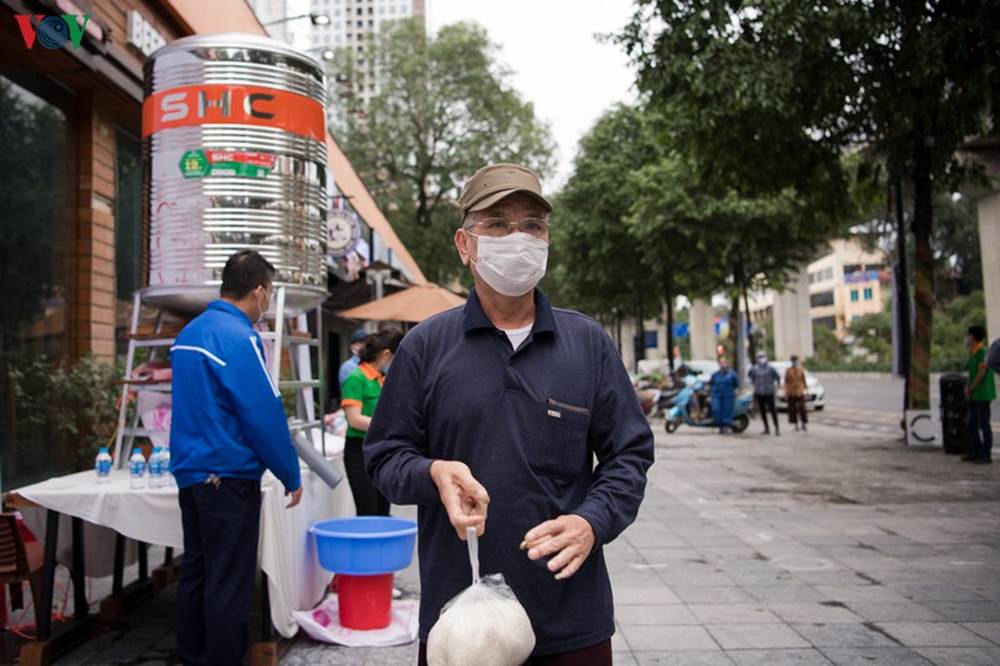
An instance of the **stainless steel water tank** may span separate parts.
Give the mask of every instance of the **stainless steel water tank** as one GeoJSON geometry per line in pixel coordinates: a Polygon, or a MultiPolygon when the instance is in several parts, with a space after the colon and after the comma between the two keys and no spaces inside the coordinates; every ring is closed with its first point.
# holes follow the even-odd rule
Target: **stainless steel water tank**
{"type": "Polygon", "coordinates": [[[194,314],[218,296],[222,270],[228,257],[239,249],[256,249],[277,267],[275,283],[287,286],[286,305],[292,313],[310,309],[326,297],[326,268],[325,264],[327,187],[326,110],[326,77],[320,62],[272,39],[234,32],[181,38],[157,50],[146,63],[143,114],[143,148],[146,186],[144,206],[149,238],[149,282],[142,295],[145,301],[169,310],[194,314]]]}

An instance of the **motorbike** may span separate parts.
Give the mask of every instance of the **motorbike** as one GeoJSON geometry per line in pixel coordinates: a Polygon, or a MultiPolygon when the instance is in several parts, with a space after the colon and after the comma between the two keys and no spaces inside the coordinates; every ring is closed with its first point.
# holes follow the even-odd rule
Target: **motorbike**
{"type": "MultiPolygon", "coordinates": [[[[705,385],[702,381],[690,376],[684,379],[685,387],[673,398],[671,407],[665,416],[665,426],[667,434],[675,432],[682,423],[692,427],[715,427],[714,417],[711,413],[710,400],[703,393],[705,385]],[[692,407],[696,397],[701,405],[700,413],[696,418],[692,413],[692,407]]],[[[731,428],[733,432],[740,433],[748,428],[750,420],[751,396],[745,395],[736,397],[734,404],[731,428]]]]}

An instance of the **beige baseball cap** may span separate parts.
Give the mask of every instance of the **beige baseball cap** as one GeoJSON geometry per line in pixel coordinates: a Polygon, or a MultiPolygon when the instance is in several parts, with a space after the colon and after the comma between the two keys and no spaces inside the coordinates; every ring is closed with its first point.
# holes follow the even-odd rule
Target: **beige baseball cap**
{"type": "Polygon", "coordinates": [[[465,184],[459,202],[463,217],[470,212],[484,210],[506,197],[517,192],[522,192],[536,199],[551,212],[552,206],[542,194],[539,179],[535,172],[523,166],[507,163],[499,163],[481,167],[465,184]]]}

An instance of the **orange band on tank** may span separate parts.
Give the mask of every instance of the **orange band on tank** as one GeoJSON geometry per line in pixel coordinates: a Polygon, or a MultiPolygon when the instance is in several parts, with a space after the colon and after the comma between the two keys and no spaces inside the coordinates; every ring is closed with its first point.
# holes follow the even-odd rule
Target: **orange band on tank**
{"type": "Polygon", "coordinates": [[[142,136],[146,137],[164,129],[212,124],[239,124],[272,127],[325,142],[325,110],[319,102],[299,94],[266,87],[219,84],[205,84],[179,87],[158,92],[144,100],[143,109],[142,136]]]}

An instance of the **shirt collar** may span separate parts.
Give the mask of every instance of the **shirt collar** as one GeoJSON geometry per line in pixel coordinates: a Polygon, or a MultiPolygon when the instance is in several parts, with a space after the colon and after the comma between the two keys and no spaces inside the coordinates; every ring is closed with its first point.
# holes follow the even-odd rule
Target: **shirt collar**
{"type": "MultiPolygon", "coordinates": [[[[473,288],[464,307],[464,332],[467,334],[473,331],[483,329],[496,330],[495,326],[486,315],[483,310],[475,289],[473,288]]],[[[547,298],[541,290],[535,289],[534,293],[535,311],[535,319],[532,329],[532,335],[540,333],[555,333],[555,321],[551,304],[547,298]]]]}
{"type": "Polygon", "coordinates": [[[366,362],[359,364],[359,368],[365,377],[369,380],[373,380],[381,377],[381,373],[373,366],[366,362]]]}
{"type": "Polygon", "coordinates": [[[247,325],[252,327],[253,325],[248,316],[240,309],[233,304],[222,299],[218,299],[213,301],[208,305],[208,309],[216,310],[228,313],[233,315],[245,322],[247,325]]]}
{"type": "Polygon", "coordinates": [[[982,350],[984,346],[984,342],[977,342],[971,349],[969,354],[974,355],[978,353],[982,350]]]}

